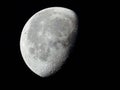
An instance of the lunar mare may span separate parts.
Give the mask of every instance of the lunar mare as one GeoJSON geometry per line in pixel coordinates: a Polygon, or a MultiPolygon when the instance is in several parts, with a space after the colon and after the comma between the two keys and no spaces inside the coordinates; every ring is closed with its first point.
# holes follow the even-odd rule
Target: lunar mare
{"type": "Polygon", "coordinates": [[[21,34],[20,43],[20,48],[22,56],[24,60],[27,65],[33,72],[42,77],[46,77],[51,75],[60,69],[60,68],[66,60],[69,55],[69,50],[70,52],[71,47],[74,43],[75,38],[76,38],[78,23],[77,16],[74,11],[71,10],[66,8],[60,7],[51,7],[42,10],[33,15],[27,22],[24,27],[21,34]]]}

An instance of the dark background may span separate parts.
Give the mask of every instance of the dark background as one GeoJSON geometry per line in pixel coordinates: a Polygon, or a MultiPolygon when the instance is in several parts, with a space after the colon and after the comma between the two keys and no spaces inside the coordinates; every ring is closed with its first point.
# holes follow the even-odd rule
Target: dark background
{"type": "Polygon", "coordinates": [[[7,28],[7,30],[2,30],[1,33],[2,38],[1,42],[3,43],[1,49],[3,51],[2,56],[4,58],[5,64],[3,64],[2,68],[4,68],[3,73],[2,73],[5,77],[5,83],[21,86],[22,88],[23,84],[25,86],[31,87],[32,86],[41,88],[41,86],[45,88],[55,87],[64,89],[64,87],[69,88],[76,90],[75,88],[79,88],[87,85],[92,85],[92,86],[96,85],[103,80],[104,74],[100,72],[102,72],[102,67],[101,63],[104,63],[102,56],[104,56],[104,54],[102,50],[103,45],[101,42],[102,37],[101,32],[103,33],[105,31],[100,27],[105,25],[101,23],[103,23],[106,21],[102,21],[103,19],[104,14],[102,10],[103,5],[104,6],[103,2],[95,2],[76,0],[37,0],[39,1],[31,0],[15,0],[15,2],[6,8],[8,9],[10,8],[9,12],[7,13],[8,17],[6,18],[11,19],[6,23],[10,25],[7,28]],[[79,22],[78,34],[76,42],[74,48],[66,62],[63,66],[62,69],[55,74],[50,77],[44,78],[42,78],[33,73],[27,66],[24,62],[24,61],[21,55],[19,43],[22,30],[25,24],[31,16],[40,10],[48,7],[52,7],[54,6],[65,7],[71,9],[77,13],[79,22]],[[12,29],[8,29],[11,27],[12,27],[12,29]]]}

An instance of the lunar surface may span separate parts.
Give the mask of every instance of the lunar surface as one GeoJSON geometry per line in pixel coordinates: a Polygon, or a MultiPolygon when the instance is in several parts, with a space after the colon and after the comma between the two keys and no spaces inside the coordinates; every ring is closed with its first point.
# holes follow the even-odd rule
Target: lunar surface
{"type": "Polygon", "coordinates": [[[60,69],[63,64],[66,60],[69,55],[69,52],[71,48],[74,43],[76,37],[78,24],[77,16],[74,11],[71,10],[66,8],[60,7],[51,7],[42,10],[36,13],[28,20],[23,29],[21,34],[20,41],[20,49],[21,53],[26,65],[28,66],[28,68],[36,74],[42,77],[47,77],[53,74],[60,69]]]}

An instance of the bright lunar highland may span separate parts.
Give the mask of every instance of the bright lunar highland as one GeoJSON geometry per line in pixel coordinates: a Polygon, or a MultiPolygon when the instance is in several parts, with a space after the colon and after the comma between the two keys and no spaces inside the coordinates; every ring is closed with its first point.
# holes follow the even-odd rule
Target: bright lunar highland
{"type": "Polygon", "coordinates": [[[69,9],[61,7],[51,7],[42,10],[34,14],[26,23],[21,33],[20,42],[20,49],[21,53],[26,65],[28,66],[28,68],[36,74],[42,77],[47,77],[53,74],[61,68],[61,67],[65,62],[69,54],[71,48],[74,44],[75,39],[77,34],[78,24],[78,20],[77,16],[75,12],[69,9]]]}

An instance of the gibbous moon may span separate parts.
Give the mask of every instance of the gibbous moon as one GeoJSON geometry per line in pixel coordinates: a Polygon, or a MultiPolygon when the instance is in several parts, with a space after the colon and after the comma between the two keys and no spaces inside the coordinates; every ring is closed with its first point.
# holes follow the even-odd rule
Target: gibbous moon
{"type": "Polygon", "coordinates": [[[76,16],[75,12],[69,9],[61,7],[51,7],[42,10],[36,13],[28,20],[23,29],[21,34],[20,41],[20,49],[21,53],[26,65],[28,66],[28,68],[36,74],[42,77],[47,77],[53,74],[60,69],[63,64],[66,60],[69,55],[69,50],[70,52],[71,47],[74,43],[76,37],[78,25],[77,14],[76,16]]]}

